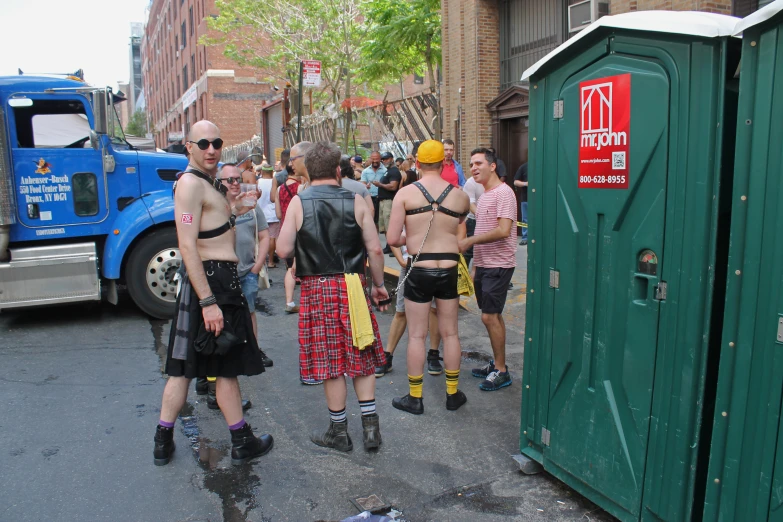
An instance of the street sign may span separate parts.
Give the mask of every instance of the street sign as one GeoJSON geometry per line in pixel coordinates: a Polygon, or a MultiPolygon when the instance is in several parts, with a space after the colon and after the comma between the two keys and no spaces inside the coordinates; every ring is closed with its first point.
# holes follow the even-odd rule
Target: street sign
{"type": "Polygon", "coordinates": [[[320,87],[321,83],[321,62],[316,60],[303,60],[302,64],[303,70],[303,87],[320,87]]]}

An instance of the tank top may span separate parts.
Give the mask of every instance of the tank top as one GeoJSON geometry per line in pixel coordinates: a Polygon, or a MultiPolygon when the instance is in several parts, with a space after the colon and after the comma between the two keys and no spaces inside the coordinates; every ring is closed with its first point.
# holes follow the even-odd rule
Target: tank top
{"type": "Polygon", "coordinates": [[[278,190],[278,195],[281,208],[282,218],[280,221],[282,228],[287,211],[287,210],[293,197],[297,195],[298,187],[297,183],[288,184],[286,179],[286,183],[280,186],[278,190]]]}

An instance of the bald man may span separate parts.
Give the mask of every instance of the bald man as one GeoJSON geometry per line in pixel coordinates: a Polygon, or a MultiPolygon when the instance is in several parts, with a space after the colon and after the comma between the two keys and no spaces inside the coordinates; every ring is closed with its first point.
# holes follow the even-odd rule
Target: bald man
{"type": "Polygon", "coordinates": [[[173,428],[177,417],[186,400],[190,382],[194,377],[215,376],[217,401],[230,430],[232,442],[232,464],[239,465],[269,452],[273,445],[273,438],[267,434],[256,437],[244,419],[237,375],[258,375],[264,371],[262,356],[253,333],[250,315],[237,272],[234,225],[237,213],[247,212],[251,207],[236,207],[224,184],[215,178],[223,144],[218,128],[211,122],[203,120],[192,126],[186,146],[189,154],[189,166],[179,177],[174,188],[174,209],[179,247],[186,271],[177,299],[178,314],[172,323],[165,371],[169,376],[163,394],[160,418],[154,439],[154,465],[167,465],[174,453],[173,428]]]}

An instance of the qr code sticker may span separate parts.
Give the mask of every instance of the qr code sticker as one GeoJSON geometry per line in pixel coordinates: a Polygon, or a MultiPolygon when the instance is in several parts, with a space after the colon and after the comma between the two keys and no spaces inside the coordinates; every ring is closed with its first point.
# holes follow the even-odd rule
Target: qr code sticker
{"type": "Polygon", "coordinates": [[[624,170],[626,167],[626,151],[620,151],[618,152],[612,152],[612,170],[624,170]]]}

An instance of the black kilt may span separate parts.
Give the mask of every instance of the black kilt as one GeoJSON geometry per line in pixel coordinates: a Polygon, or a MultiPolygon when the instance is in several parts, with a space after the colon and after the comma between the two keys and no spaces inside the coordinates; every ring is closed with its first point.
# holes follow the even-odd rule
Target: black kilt
{"type": "MultiPolygon", "coordinates": [[[[230,324],[234,334],[246,342],[232,348],[224,355],[214,355],[206,356],[196,350],[193,341],[204,324],[202,311],[194,290],[188,308],[190,315],[188,331],[179,330],[179,335],[187,335],[187,353],[185,361],[173,358],[173,347],[178,330],[177,325],[179,314],[174,319],[171,326],[170,336],[165,371],[169,376],[183,376],[190,379],[198,377],[223,377],[232,378],[240,375],[251,376],[264,372],[262,357],[252,327],[251,317],[246,300],[242,293],[236,263],[223,261],[204,261],[203,265],[210,288],[217,299],[224,317],[224,321],[230,324]]],[[[183,288],[177,298],[177,311],[180,307],[180,301],[185,292],[183,288]]]]}

